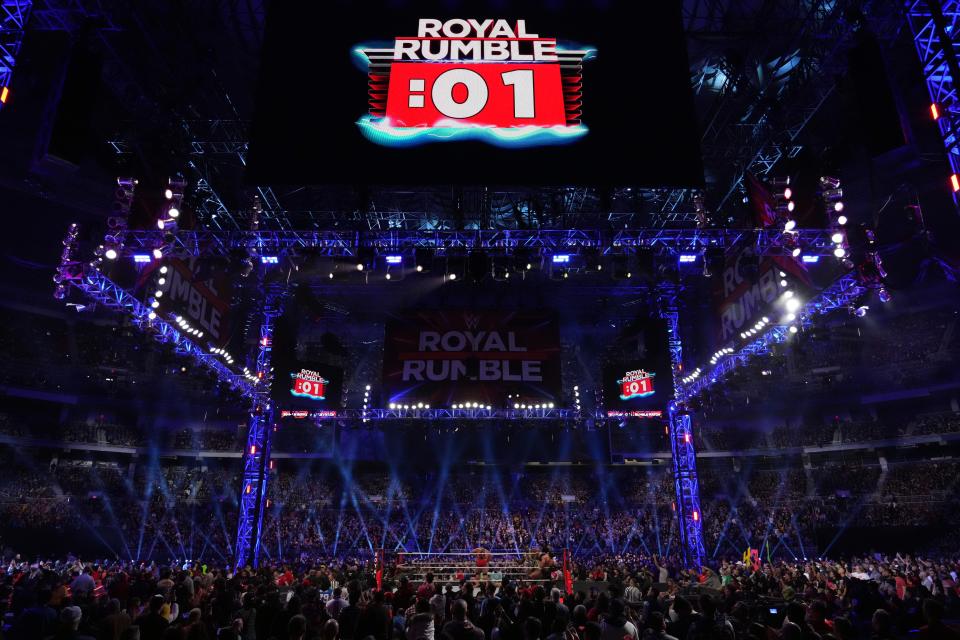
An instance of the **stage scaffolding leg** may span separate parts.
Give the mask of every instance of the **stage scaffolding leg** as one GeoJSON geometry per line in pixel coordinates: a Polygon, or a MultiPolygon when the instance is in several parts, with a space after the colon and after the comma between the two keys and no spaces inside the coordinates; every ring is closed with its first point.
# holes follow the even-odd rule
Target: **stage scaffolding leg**
{"type": "Polygon", "coordinates": [[[699,501],[699,490],[696,466],[696,455],[690,414],[679,405],[683,398],[682,377],[682,345],[679,333],[679,319],[678,300],[680,286],[664,284],[659,287],[658,296],[660,315],[666,322],[669,334],[668,339],[677,401],[669,403],[668,413],[675,491],[675,501],[682,559],[686,568],[700,570],[704,554],[704,545],[702,535],[702,514],[699,501]]]}
{"type": "Polygon", "coordinates": [[[695,446],[693,441],[692,422],[689,413],[683,411],[672,402],[668,410],[676,501],[676,512],[678,520],[682,556],[686,568],[699,570],[704,556],[704,545],[702,535],[702,514],[700,508],[695,446]]]}
{"type": "Polygon", "coordinates": [[[270,453],[273,429],[273,412],[270,401],[271,363],[274,324],[281,311],[282,299],[279,294],[268,294],[264,307],[257,352],[256,373],[260,380],[251,411],[247,442],[243,455],[244,467],[239,502],[239,513],[235,554],[235,567],[240,568],[249,565],[256,567],[258,563],[263,516],[270,470],[270,453]]]}

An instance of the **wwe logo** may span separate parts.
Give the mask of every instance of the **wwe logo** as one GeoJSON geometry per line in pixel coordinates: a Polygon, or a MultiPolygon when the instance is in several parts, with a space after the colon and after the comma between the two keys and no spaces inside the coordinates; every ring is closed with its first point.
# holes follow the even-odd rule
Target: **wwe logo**
{"type": "Polygon", "coordinates": [[[468,329],[472,330],[476,330],[478,326],[481,318],[477,315],[465,313],[463,316],[464,322],[468,329]]]}

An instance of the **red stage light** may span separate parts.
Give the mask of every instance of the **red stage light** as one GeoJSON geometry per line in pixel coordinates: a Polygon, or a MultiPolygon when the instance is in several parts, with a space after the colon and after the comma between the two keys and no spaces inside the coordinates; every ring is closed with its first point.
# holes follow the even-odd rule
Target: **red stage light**
{"type": "Polygon", "coordinates": [[[933,120],[938,120],[940,116],[939,109],[937,103],[931,103],[930,108],[931,115],[933,120]]]}
{"type": "Polygon", "coordinates": [[[4,86],[4,87],[0,88],[0,104],[6,104],[8,100],[10,92],[8,87],[4,86]]]}
{"type": "Polygon", "coordinates": [[[957,174],[953,174],[950,176],[950,180],[952,188],[955,193],[960,191],[960,178],[957,174]]]}

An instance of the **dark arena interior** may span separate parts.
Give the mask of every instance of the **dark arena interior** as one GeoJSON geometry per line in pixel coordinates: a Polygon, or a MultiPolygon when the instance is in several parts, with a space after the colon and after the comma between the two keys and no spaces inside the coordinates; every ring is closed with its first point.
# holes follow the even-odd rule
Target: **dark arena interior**
{"type": "Polygon", "coordinates": [[[0,255],[0,640],[955,640],[960,638],[960,142],[960,4],[955,0],[322,0],[2,0],[0,14],[0,210],[6,225],[0,255]]]}

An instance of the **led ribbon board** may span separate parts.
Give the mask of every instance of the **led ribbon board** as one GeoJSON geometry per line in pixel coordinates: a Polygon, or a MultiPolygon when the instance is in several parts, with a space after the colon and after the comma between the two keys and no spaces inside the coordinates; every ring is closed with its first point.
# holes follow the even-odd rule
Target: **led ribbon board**
{"type": "Polygon", "coordinates": [[[326,400],[326,388],[331,382],[323,378],[320,374],[315,371],[307,369],[301,369],[297,374],[291,374],[293,382],[290,392],[292,396],[320,400],[326,400]]]}
{"type": "Polygon", "coordinates": [[[357,122],[363,134],[372,142],[387,146],[413,146],[427,143],[475,139],[495,146],[537,146],[567,143],[586,135],[588,128],[581,122],[582,64],[593,53],[593,49],[564,49],[554,37],[545,37],[530,31],[525,20],[486,19],[420,19],[416,37],[396,37],[392,48],[359,47],[368,65],[369,114],[357,122]]]}
{"type": "Polygon", "coordinates": [[[621,385],[620,400],[628,400],[653,396],[655,394],[654,385],[654,380],[655,374],[649,373],[642,369],[627,372],[616,382],[621,385]]]}

